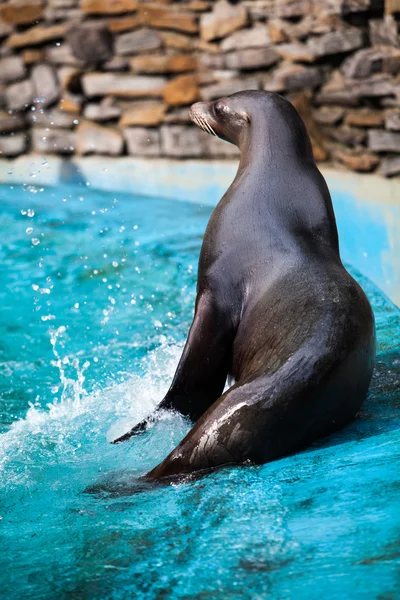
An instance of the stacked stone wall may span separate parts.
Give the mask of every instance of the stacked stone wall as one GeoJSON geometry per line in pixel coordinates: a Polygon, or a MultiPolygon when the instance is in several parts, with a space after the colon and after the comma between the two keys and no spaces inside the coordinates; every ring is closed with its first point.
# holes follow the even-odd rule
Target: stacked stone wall
{"type": "Polygon", "coordinates": [[[30,151],[42,154],[82,155],[93,154],[183,158],[224,158],[238,155],[236,148],[202,132],[189,122],[188,106],[196,100],[210,100],[245,89],[261,89],[278,92],[288,97],[299,110],[308,126],[317,160],[338,162],[356,171],[378,171],[387,176],[400,175],[400,0],[181,0],[151,2],[139,0],[0,0],[0,156],[11,158],[30,151]]]}

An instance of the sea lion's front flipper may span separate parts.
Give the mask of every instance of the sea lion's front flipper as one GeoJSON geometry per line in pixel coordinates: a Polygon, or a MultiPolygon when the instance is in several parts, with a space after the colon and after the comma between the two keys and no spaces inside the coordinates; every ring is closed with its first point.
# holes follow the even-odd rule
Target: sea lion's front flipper
{"type": "Polygon", "coordinates": [[[135,435],[145,432],[154,420],[157,412],[164,409],[177,411],[195,421],[209,408],[222,393],[226,380],[231,360],[232,346],[234,336],[232,323],[230,317],[219,309],[211,293],[198,294],[196,303],[195,316],[180,360],[171,386],[165,397],[158,406],[155,413],[135,426],[128,432],[112,443],[118,443],[126,440],[135,435]]]}

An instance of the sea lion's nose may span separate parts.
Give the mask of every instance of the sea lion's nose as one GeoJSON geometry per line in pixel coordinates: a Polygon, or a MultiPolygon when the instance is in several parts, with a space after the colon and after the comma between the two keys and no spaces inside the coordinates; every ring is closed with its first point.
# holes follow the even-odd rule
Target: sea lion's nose
{"type": "Polygon", "coordinates": [[[190,107],[189,112],[190,118],[194,121],[195,117],[199,117],[204,116],[204,114],[208,112],[208,110],[209,104],[205,102],[196,102],[190,107]]]}

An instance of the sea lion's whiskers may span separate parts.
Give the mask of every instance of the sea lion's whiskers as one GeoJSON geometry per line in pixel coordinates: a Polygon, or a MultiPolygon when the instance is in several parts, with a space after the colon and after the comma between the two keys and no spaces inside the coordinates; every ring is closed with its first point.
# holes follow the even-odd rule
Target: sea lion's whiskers
{"type": "Polygon", "coordinates": [[[208,125],[212,133],[216,138],[217,136],[217,135],[215,131],[214,131],[212,127],[208,122],[208,125]]]}
{"type": "Polygon", "coordinates": [[[204,126],[206,131],[212,135],[216,136],[216,134],[207,120],[203,117],[202,120],[204,126]]]}

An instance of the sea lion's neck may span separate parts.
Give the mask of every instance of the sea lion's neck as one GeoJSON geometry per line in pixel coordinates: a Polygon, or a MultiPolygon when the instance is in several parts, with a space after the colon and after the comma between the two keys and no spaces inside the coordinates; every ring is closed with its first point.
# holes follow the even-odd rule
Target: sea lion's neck
{"type": "Polygon", "coordinates": [[[314,162],[311,146],[307,132],[304,129],[304,139],[292,140],[282,137],[279,145],[279,130],[270,129],[268,139],[255,129],[240,145],[241,156],[237,173],[229,191],[228,198],[237,205],[243,206],[243,213],[264,215],[271,227],[281,232],[286,231],[290,238],[314,238],[321,241],[339,255],[337,228],[330,195],[324,179],[314,162]]]}

